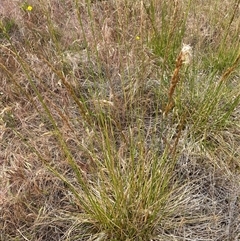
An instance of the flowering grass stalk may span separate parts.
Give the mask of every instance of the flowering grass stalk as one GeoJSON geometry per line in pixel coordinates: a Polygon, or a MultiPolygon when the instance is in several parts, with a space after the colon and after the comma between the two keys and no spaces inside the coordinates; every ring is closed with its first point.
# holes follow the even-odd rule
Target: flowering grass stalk
{"type": "Polygon", "coordinates": [[[192,50],[191,46],[187,45],[184,45],[181,51],[176,60],[176,64],[170,83],[170,85],[168,93],[168,102],[165,108],[164,112],[164,116],[167,116],[170,110],[174,107],[174,103],[173,96],[177,85],[180,80],[180,70],[184,63],[185,64],[189,64],[191,61],[192,54],[192,50]]]}

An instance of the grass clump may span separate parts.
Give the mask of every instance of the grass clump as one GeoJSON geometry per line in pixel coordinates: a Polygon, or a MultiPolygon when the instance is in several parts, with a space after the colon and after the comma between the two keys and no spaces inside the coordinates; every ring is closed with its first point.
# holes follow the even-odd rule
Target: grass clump
{"type": "Polygon", "coordinates": [[[0,127],[1,131],[0,160],[2,167],[0,174],[0,218],[1,240],[132,240],[136,241],[157,240],[237,240],[239,236],[239,176],[239,144],[240,140],[239,125],[239,58],[239,1],[222,1],[221,6],[214,0],[207,9],[198,1],[149,0],[145,1],[52,1],[10,2],[4,1],[1,11],[0,76],[0,127]],[[225,9],[229,10],[228,16],[225,9]]]}

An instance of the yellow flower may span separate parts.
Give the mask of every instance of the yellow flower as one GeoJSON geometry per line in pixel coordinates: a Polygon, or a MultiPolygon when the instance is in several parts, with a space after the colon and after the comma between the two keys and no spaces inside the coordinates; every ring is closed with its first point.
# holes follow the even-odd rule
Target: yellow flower
{"type": "Polygon", "coordinates": [[[28,5],[26,9],[26,10],[30,12],[30,10],[31,12],[33,7],[30,5],[28,5]]]}
{"type": "Polygon", "coordinates": [[[140,37],[138,36],[136,36],[136,40],[140,40],[140,37]]]}

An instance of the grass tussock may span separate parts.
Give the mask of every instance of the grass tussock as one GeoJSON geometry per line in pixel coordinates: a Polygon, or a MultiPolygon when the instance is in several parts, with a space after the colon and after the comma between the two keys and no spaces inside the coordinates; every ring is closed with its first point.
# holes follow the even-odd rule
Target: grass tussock
{"type": "Polygon", "coordinates": [[[240,147],[239,116],[240,88],[239,79],[240,47],[239,36],[240,8],[239,1],[212,1],[205,7],[201,1],[182,0],[106,1],[33,1],[4,1],[0,7],[0,202],[0,240],[98,240],[127,241],[168,240],[239,240],[240,227],[239,223],[240,215],[239,201],[240,189],[240,147]]]}

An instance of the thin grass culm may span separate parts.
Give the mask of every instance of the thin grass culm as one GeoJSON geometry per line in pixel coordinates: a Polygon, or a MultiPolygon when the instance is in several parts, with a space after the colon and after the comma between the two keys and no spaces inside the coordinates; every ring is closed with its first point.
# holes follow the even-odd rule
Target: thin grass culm
{"type": "Polygon", "coordinates": [[[30,240],[36,241],[159,241],[213,240],[220,241],[240,240],[240,211],[239,207],[240,193],[240,128],[239,35],[240,29],[239,0],[210,1],[205,7],[201,1],[183,0],[146,0],[142,1],[124,0],[93,1],[67,0],[30,1],[16,0],[12,1],[2,0],[0,8],[0,228],[0,241],[30,240]]]}

